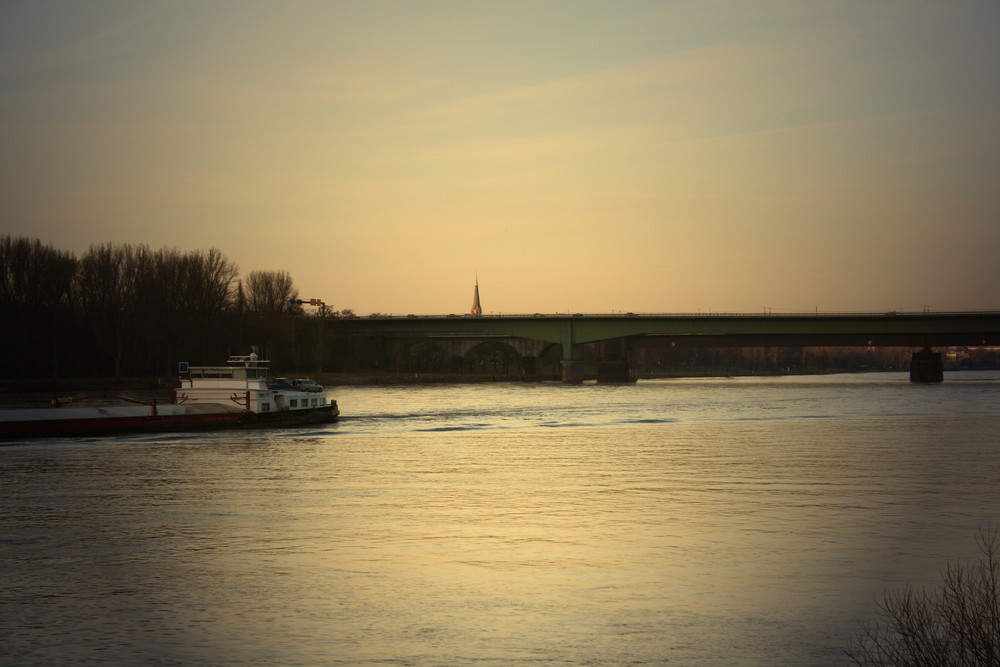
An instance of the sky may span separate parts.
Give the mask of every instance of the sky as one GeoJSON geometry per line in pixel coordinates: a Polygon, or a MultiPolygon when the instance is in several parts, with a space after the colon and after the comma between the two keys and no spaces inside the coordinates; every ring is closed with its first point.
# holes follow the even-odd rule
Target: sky
{"type": "Polygon", "coordinates": [[[468,313],[477,279],[484,313],[867,312],[922,310],[1000,310],[1000,3],[995,0],[351,0],[0,0],[0,233],[35,238],[81,256],[92,244],[129,243],[191,251],[218,248],[246,274],[254,270],[288,271],[301,294],[356,313],[435,314],[468,313]]]}

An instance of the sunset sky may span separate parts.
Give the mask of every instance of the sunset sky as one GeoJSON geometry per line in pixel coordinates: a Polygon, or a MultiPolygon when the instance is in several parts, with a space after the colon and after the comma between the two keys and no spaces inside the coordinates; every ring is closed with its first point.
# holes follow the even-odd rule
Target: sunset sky
{"type": "Polygon", "coordinates": [[[0,233],[36,238],[80,255],[93,243],[115,242],[193,250],[218,248],[242,270],[286,270],[303,295],[360,313],[468,313],[477,275],[485,313],[584,312],[757,312],[1000,309],[1000,3],[995,0],[531,0],[312,0],[62,0],[0,0],[0,233]]]}

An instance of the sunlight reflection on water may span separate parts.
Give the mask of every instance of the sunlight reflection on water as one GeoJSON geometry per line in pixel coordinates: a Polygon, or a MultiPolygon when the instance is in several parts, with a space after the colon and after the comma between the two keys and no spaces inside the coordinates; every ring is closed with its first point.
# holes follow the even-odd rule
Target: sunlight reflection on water
{"type": "Polygon", "coordinates": [[[7,639],[0,656],[17,665],[110,661],[123,664],[622,664],[844,664],[840,649],[884,588],[909,580],[932,583],[945,558],[971,553],[975,529],[997,517],[1000,414],[996,399],[1000,381],[920,387],[885,376],[826,379],[719,380],[641,383],[636,386],[489,385],[393,388],[348,387],[335,393],[347,418],[325,429],[34,443],[1,448],[0,529],[5,572],[0,630],[7,639]]]}

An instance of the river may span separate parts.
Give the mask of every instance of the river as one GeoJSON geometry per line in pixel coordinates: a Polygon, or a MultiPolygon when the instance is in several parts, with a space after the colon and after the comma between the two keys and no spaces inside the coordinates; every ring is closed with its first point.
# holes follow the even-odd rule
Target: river
{"type": "Polygon", "coordinates": [[[846,665],[842,649],[885,591],[905,584],[934,585],[946,560],[977,555],[975,535],[982,526],[1000,524],[1000,372],[947,373],[943,385],[912,385],[903,374],[657,380],[628,385],[488,384],[328,388],[345,415],[337,424],[312,429],[24,442],[0,446],[0,664],[79,664],[158,665],[846,665]]]}

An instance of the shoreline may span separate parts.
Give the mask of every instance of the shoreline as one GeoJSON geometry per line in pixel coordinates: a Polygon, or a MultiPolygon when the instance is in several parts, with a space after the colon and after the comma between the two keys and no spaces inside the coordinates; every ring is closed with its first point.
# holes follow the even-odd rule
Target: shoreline
{"type": "MultiPolygon", "coordinates": [[[[415,373],[411,372],[370,371],[353,373],[301,373],[302,377],[308,377],[327,387],[368,385],[375,386],[418,384],[473,384],[497,382],[522,382],[527,383],[560,382],[560,378],[546,375],[507,374],[415,373]]],[[[168,392],[178,385],[175,377],[160,377],[140,376],[116,379],[108,377],[0,379],[0,396],[12,397],[21,394],[99,392],[158,391],[168,392]]],[[[863,372],[892,372],[906,369],[893,369],[885,371],[834,369],[817,370],[759,371],[736,369],[692,369],[652,374],[644,374],[636,379],[643,380],[689,378],[807,375],[822,375],[863,372]]],[[[294,372],[288,375],[300,375],[294,372]]]]}

